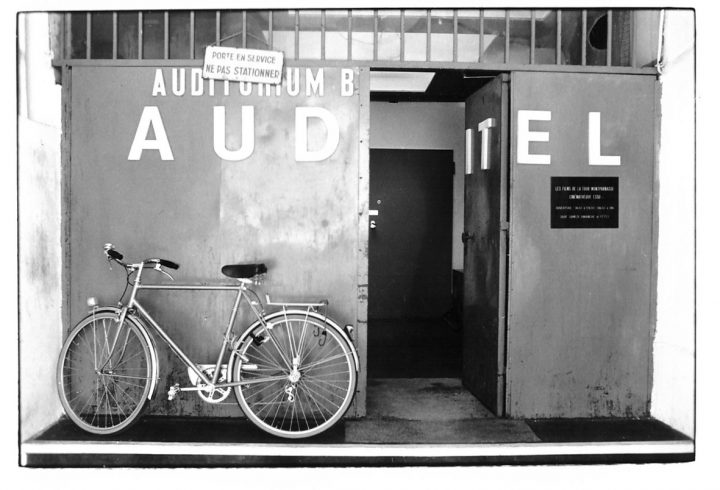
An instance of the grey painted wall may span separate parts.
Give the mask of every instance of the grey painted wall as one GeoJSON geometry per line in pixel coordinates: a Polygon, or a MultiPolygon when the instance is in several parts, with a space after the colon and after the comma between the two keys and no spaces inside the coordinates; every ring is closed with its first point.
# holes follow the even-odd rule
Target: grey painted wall
{"type": "MultiPolygon", "coordinates": [[[[177,261],[182,267],[174,274],[178,283],[230,283],[219,272],[223,264],[262,261],[270,268],[266,284],[258,291],[271,293],[273,300],[330,299],[329,315],[343,323],[357,321],[358,227],[359,91],[341,97],[339,68],[324,68],[324,95],[258,95],[255,83],[251,94],[241,95],[235,83],[227,96],[218,82],[213,96],[206,85],[203,95],[171,95],[171,68],[163,68],[168,95],[152,95],[156,74],[156,67],[75,67],[72,75],[70,249],[70,305],[73,323],[84,314],[84,298],[97,294],[102,304],[115,304],[124,289],[124,271],[109,271],[101,248],[110,241],[130,260],[159,257],[177,261]],[[326,108],[338,122],[340,139],[331,157],[318,161],[295,161],[295,109],[302,106],[326,108]],[[128,160],[129,152],[143,109],[158,106],[174,159],[162,160],[159,150],[144,150],[139,160],[128,160]],[[251,127],[241,124],[241,106],[255,107],[254,153],[242,161],[221,160],[214,151],[213,111],[215,106],[226,106],[226,147],[237,151],[241,146],[241,137],[251,127]]],[[[139,299],[195,362],[215,362],[231,307],[230,293],[174,292],[140,292],[139,299]]],[[[150,413],[220,416],[241,415],[235,402],[218,405],[205,404],[195,394],[186,394],[170,404],[163,395],[171,384],[187,382],[187,370],[168,349],[161,346],[159,396],[149,406],[150,413]]],[[[316,150],[324,145],[326,130],[317,120],[310,120],[308,149],[316,150]]],[[[168,282],[151,272],[144,276],[147,280],[168,282]]],[[[185,87],[190,90],[188,69],[185,87]]]]}

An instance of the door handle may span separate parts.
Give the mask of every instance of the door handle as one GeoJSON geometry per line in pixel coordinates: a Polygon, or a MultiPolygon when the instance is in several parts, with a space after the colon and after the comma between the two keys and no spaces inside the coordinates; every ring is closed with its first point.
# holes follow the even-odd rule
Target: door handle
{"type": "Polygon", "coordinates": [[[370,223],[370,227],[371,229],[375,229],[376,228],[376,224],[375,220],[371,220],[370,223]]]}
{"type": "Polygon", "coordinates": [[[470,240],[474,240],[475,237],[474,234],[468,233],[463,231],[461,237],[463,244],[465,244],[470,240]]]}

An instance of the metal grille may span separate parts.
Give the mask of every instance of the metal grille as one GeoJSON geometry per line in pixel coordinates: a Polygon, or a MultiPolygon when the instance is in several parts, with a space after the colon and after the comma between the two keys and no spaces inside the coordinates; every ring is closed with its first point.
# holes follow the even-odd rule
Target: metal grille
{"type": "Polygon", "coordinates": [[[412,63],[421,62],[462,62],[483,64],[633,66],[633,10],[541,10],[421,9],[377,10],[230,10],[75,12],[65,14],[63,59],[153,60],[164,59],[202,59],[205,48],[212,44],[248,48],[281,50],[289,60],[317,60],[412,63]]]}

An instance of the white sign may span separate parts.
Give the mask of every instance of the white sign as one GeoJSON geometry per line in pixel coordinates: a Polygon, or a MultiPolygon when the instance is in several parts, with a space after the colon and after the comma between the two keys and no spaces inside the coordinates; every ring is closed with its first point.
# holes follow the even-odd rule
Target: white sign
{"type": "Polygon", "coordinates": [[[284,55],[279,51],[231,48],[232,47],[208,46],[206,49],[203,67],[203,78],[246,82],[253,82],[269,84],[279,84],[281,80],[284,55]]]}

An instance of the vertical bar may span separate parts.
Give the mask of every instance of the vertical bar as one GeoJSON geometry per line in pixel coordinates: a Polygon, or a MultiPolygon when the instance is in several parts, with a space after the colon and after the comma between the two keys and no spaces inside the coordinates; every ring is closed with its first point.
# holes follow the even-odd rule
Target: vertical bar
{"type": "Polygon", "coordinates": [[[607,14],[607,54],[606,65],[611,67],[612,63],[612,26],[613,22],[612,15],[612,10],[608,9],[607,14]]]}
{"type": "Polygon", "coordinates": [[[115,10],[112,15],[112,27],[113,31],[112,36],[112,59],[117,59],[118,39],[118,14],[115,10]]]}
{"type": "Polygon", "coordinates": [[[557,21],[556,51],[556,64],[559,65],[562,63],[562,41],[561,43],[562,37],[562,13],[561,9],[557,9],[556,17],[557,21]]]}
{"type": "Polygon", "coordinates": [[[242,44],[243,48],[247,48],[247,10],[243,11],[242,22],[242,31],[243,29],[242,38],[242,44]]]}
{"type": "Polygon", "coordinates": [[[634,48],[635,42],[635,31],[636,27],[635,18],[635,11],[631,9],[630,14],[630,33],[631,31],[630,40],[630,66],[635,67],[637,62],[634,48]]]}
{"type": "Polygon", "coordinates": [[[91,13],[87,11],[86,16],[86,59],[91,59],[91,46],[92,30],[91,13]]]}
{"type": "MultiPolygon", "coordinates": [[[[61,312],[63,329],[61,333],[63,341],[72,324],[70,314],[71,309],[70,286],[71,256],[70,250],[71,236],[71,204],[71,144],[70,137],[72,125],[72,71],[70,65],[64,64],[61,68],[62,72],[61,101],[62,118],[61,123],[62,130],[60,135],[61,139],[61,171],[60,175],[61,197],[60,207],[61,211],[61,239],[60,243],[62,260],[61,264],[61,299],[62,303],[61,312]]],[[[68,28],[71,28],[71,14],[67,14],[68,28]]],[[[72,51],[68,51],[68,57],[72,56],[72,51]]],[[[67,42],[71,42],[70,35],[67,42]]]]}
{"type": "Polygon", "coordinates": [[[404,47],[405,43],[405,11],[403,8],[400,12],[400,62],[404,61],[404,57],[405,49],[404,47]]]}
{"type": "Polygon", "coordinates": [[[510,38],[510,11],[506,8],[505,21],[505,46],[504,61],[506,64],[509,63],[510,38]]]}
{"type": "Polygon", "coordinates": [[[432,18],[430,9],[427,9],[426,14],[426,35],[427,39],[426,44],[426,61],[431,61],[432,38],[431,34],[432,34],[431,24],[432,18]]]}
{"type": "Polygon", "coordinates": [[[370,115],[371,110],[369,97],[370,71],[368,67],[360,67],[358,76],[359,82],[358,86],[359,100],[358,123],[359,139],[358,146],[358,216],[357,220],[358,226],[357,238],[359,247],[357,266],[357,335],[358,354],[361,368],[358,374],[358,391],[353,403],[355,416],[363,416],[366,412],[367,375],[367,348],[368,266],[369,220],[368,210],[369,202],[370,115]]]}
{"type": "Polygon", "coordinates": [[[581,43],[581,65],[586,65],[587,51],[587,10],[583,8],[582,13],[582,20],[581,43]]]}
{"type": "Polygon", "coordinates": [[[481,64],[483,62],[484,54],[484,10],[481,8],[479,16],[480,21],[479,38],[479,55],[478,60],[481,64]]]}
{"type": "Polygon", "coordinates": [[[64,37],[63,50],[64,50],[62,58],[65,60],[70,58],[72,54],[72,35],[71,26],[72,24],[71,13],[64,13],[64,37]]]}
{"type": "Polygon", "coordinates": [[[295,13],[295,47],[294,45],[295,53],[295,60],[299,59],[299,10],[296,10],[295,13]]]}
{"type": "Polygon", "coordinates": [[[215,28],[215,46],[219,46],[220,42],[221,22],[221,18],[220,16],[221,14],[219,10],[216,11],[215,28]]]}
{"type": "Polygon", "coordinates": [[[140,10],[138,13],[138,59],[143,59],[143,15],[140,10]]]}
{"type": "Polygon", "coordinates": [[[378,11],[376,8],[373,12],[374,21],[373,44],[373,60],[378,60],[378,21],[379,23],[378,16],[378,11]]]}
{"type": "Polygon", "coordinates": [[[272,51],[274,42],[273,37],[273,11],[271,10],[269,11],[268,12],[268,46],[272,51]]]}
{"type": "Polygon", "coordinates": [[[320,45],[321,51],[321,60],[325,60],[325,53],[326,49],[325,45],[326,37],[325,33],[326,31],[326,11],[324,8],[321,12],[321,47],[320,45]]]}
{"type": "Polygon", "coordinates": [[[163,54],[165,59],[169,59],[169,11],[164,11],[164,50],[163,54]]]}
{"type": "Polygon", "coordinates": [[[536,14],[535,10],[531,10],[531,14],[530,37],[530,63],[531,65],[535,63],[535,47],[536,41],[535,43],[536,33],[536,14]]]}
{"type": "Polygon", "coordinates": [[[458,13],[457,9],[453,9],[453,59],[452,57],[453,62],[457,62],[458,54],[458,13]]]}
{"type": "Polygon", "coordinates": [[[353,45],[352,38],[352,10],[348,8],[348,44],[347,51],[348,49],[347,58],[348,60],[352,60],[352,43],[353,45]]]}
{"type": "Polygon", "coordinates": [[[190,12],[190,31],[189,35],[190,43],[190,59],[195,59],[195,12],[194,10],[190,12]]]}

